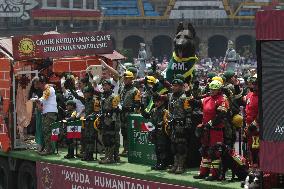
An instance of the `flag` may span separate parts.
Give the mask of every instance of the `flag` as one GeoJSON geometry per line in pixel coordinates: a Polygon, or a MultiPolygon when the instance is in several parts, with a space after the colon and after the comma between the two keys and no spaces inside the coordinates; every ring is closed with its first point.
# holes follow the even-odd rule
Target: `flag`
{"type": "Polygon", "coordinates": [[[148,132],[154,130],[154,126],[151,122],[147,122],[147,123],[142,122],[141,125],[141,131],[148,132]]]}
{"type": "Polygon", "coordinates": [[[139,129],[139,125],[137,120],[132,120],[132,128],[135,129],[139,129]]]}
{"type": "MultiPolygon", "coordinates": [[[[1,150],[6,153],[10,151],[11,147],[11,141],[9,137],[7,132],[7,128],[5,124],[0,124],[0,126],[2,129],[2,131],[0,131],[0,150],[1,150]]],[[[1,123],[1,119],[0,121],[1,123]]]]}
{"type": "Polygon", "coordinates": [[[68,125],[67,128],[67,137],[68,139],[77,138],[81,138],[81,127],[83,126],[79,125],[68,125]]]}
{"type": "Polygon", "coordinates": [[[57,128],[53,128],[52,131],[51,137],[51,141],[58,141],[59,139],[59,134],[60,132],[58,126],[57,128]]]}

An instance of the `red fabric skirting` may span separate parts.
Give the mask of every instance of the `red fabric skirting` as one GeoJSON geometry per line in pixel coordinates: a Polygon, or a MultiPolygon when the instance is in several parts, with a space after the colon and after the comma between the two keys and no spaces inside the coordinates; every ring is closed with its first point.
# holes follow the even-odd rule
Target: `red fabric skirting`
{"type": "Polygon", "coordinates": [[[261,170],[269,172],[280,173],[284,173],[284,141],[280,142],[261,141],[260,146],[260,166],[261,170]]]}

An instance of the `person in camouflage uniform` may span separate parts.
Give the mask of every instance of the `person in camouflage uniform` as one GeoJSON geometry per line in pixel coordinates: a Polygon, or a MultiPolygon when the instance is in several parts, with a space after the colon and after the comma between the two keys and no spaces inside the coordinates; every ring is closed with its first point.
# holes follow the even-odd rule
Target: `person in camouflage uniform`
{"type": "MultiPolygon", "coordinates": [[[[66,103],[66,112],[65,119],[67,122],[75,120],[77,115],[76,108],[76,103],[72,100],[68,100],[66,103]]],[[[65,142],[68,146],[68,152],[66,156],[63,157],[66,159],[70,159],[74,158],[74,143],[73,139],[71,139],[67,138],[67,128],[64,128],[64,134],[65,142]]]]}
{"type": "Polygon", "coordinates": [[[240,106],[242,103],[243,90],[240,87],[239,82],[234,72],[232,71],[227,71],[224,73],[224,77],[225,81],[224,84],[223,93],[227,96],[229,103],[229,109],[226,120],[225,121],[226,126],[224,132],[225,133],[224,138],[224,143],[232,148],[233,148],[236,140],[236,129],[232,123],[232,120],[234,116],[240,113],[240,106]]]}
{"type": "Polygon", "coordinates": [[[188,144],[187,143],[188,131],[192,124],[191,119],[192,113],[192,109],[189,104],[189,98],[185,94],[183,88],[185,82],[181,79],[174,79],[172,83],[172,93],[170,93],[168,97],[169,99],[170,126],[171,130],[171,136],[170,134],[171,141],[172,151],[174,155],[174,164],[169,171],[171,173],[180,174],[185,171],[185,167],[187,155],[187,148],[188,144]]]}
{"type": "Polygon", "coordinates": [[[102,137],[103,143],[105,147],[105,158],[98,162],[101,164],[105,164],[114,163],[115,161],[114,157],[115,153],[115,144],[116,146],[115,140],[116,134],[117,136],[116,121],[118,116],[118,112],[119,96],[114,95],[113,90],[113,86],[111,82],[111,80],[107,79],[102,82],[103,88],[103,94],[101,100],[101,116],[95,120],[95,125],[99,125],[99,129],[102,133],[102,137]]]}
{"type": "Polygon", "coordinates": [[[164,97],[160,95],[154,95],[153,100],[155,104],[155,108],[152,109],[150,113],[145,115],[150,115],[148,116],[147,116],[142,115],[147,118],[150,118],[150,122],[155,126],[155,128],[150,134],[150,138],[152,143],[155,144],[155,151],[157,159],[156,163],[152,168],[152,169],[157,170],[162,170],[166,169],[166,168],[170,162],[170,154],[167,148],[170,144],[170,140],[169,135],[170,133],[168,125],[169,117],[169,112],[166,107],[167,103],[166,102],[166,98],[162,98],[164,97]]]}
{"type": "Polygon", "coordinates": [[[76,99],[78,99],[84,104],[85,108],[85,116],[84,133],[81,134],[83,146],[85,147],[83,154],[82,162],[83,161],[92,161],[94,160],[93,155],[95,147],[95,138],[96,132],[94,126],[95,115],[95,111],[97,108],[98,104],[97,99],[94,99],[94,91],[93,87],[88,86],[83,89],[83,91],[84,97],[79,96],[74,90],[70,90],[76,99]]]}
{"type": "Polygon", "coordinates": [[[123,76],[124,86],[120,94],[121,104],[121,112],[120,116],[121,126],[121,131],[123,138],[123,145],[124,149],[122,153],[123,156],[126,156],[128,153],[128,117],[130,114],[137,113],[140,111],[141,101],[141,96],[140,92],[137,88],[133,86],[133,82],[134,76],[132,72],[128,71],[126,71],[123,76]]]}
{"type": "Polygon", "coordinates": [[[142,98],[141,102],[142,101],[141,105],[142,110],[146,109],[150,102],[153,94],[154,92],[153,88],[156,83],[156,81],[157,81],[155,77],[151,76],[146,76],[143,80],[145,84],[143,93],[142,94],[142,98]]]}

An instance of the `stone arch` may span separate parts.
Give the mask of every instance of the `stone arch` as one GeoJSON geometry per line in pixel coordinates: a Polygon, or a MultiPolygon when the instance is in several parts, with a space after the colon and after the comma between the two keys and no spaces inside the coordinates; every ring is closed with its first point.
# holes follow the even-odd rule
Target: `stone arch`
{"type": "Polygon", "coordinates": [[[140,43],[144,43],[144,39],[142,37],[134,35],[133,35],[126,37],[123,41],[123,47],[124,49],[128,49],[132,52],[132,56],[134,57],[138,57],[139,47],[140,49],[140,43]]]}
{"type": "Polygon", "coordinates": [[[255,50],[254,39],[251,35],[241,35],[236,38],[236,42],[235,47],[237,52],[242,56],[247,56],[248,51],[253,54],[254,54],[255,50]]]}
{"type": "Polygon", "coordinates": [[[158,35],[152,39],[152,47],[151,52],[152,50],[152,55],[160,60],[162,60],[165,55],[168,59],[172,56],[173,47],[173,43],[172,38],[166,35],[158,35]]]}
{"type": "Polygon", "coordinates": [[[228,39],[225,36],[221,35],[214,35],[208,39],[208,56],[211,57],[220,57],[220,56],[224,57],[226,52],[228,39]]]}
{"type": "Polygon", "coordinates": [[[195,45],[196,49],[196,53],[197,52],[201,49],[199,49],[200,42],[201,44],[201,40],[197,35],[194,40],[195,45]]]}
{"type": "Polygon", "coordinates": [[[113,49],[116,49],[116,42],[115,38],[111,37],[112,45],[113,45],[113,49]]]}

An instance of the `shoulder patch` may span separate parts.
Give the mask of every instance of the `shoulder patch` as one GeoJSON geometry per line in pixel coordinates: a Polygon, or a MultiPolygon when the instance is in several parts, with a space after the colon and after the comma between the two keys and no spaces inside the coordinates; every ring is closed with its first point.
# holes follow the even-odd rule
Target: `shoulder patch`
{"type": "Polygon", "coordinates": [[[141,92],[138,90],[136,90],[136,95],[135,93],[134,100],[137,101],[141,101],[141,92]]]}
{"type": "Polygon", "coordinates": [[[120,97],[118,96],[114,96],[114,98],[112,100],[112,106],[113,108],[117,108],[119,104],[120,100],[120,97]]]}

